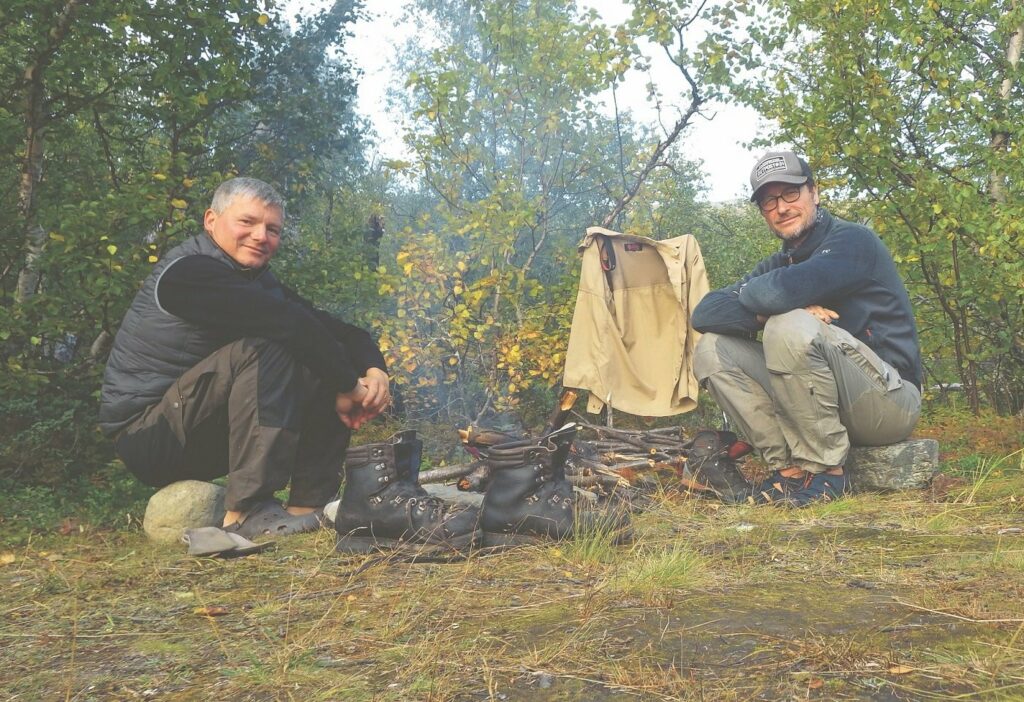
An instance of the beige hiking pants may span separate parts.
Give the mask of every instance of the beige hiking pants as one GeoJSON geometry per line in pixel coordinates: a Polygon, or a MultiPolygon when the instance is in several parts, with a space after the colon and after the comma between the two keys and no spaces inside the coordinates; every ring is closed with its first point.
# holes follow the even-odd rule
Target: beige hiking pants
{"type": "Polygon", "coordinates": [[[900,442],[909,436],[920,414],[920,390],[848,332],[834,325],[825,324],[803,309],[769,318],[760,341],[716,334],[704,334],[697,346],[694,365],[697,379],[713,396],[735,427],[756,447],[773,470],[795,465],[815,474],[845,463],[851,445],[882,445],[900,442]]]}

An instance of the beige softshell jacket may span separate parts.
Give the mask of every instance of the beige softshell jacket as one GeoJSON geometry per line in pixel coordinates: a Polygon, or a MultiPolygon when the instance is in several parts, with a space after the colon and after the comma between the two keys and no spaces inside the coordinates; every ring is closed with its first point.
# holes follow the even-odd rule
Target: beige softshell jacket
{"type": "Polygon", "coordinates": [[[710,288],[697,239],[690,235],[659,241],[591,226],[579,246],[582,257],[580,285],[570,333],[564,376],[564,386],[591,391],[588,411],[598,413],[605,404],[627,413],[644,416],[668,416],[691,411],[697,407],[698,385],[692,371],[693,353],[699,334],[690,327],[691,312],[710,288]]]}

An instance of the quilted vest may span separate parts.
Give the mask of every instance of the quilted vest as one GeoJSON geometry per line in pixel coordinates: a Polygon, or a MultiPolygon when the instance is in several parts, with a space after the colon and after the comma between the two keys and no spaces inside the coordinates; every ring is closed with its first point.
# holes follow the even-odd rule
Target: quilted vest
{"type": "MultiPolygon", "coordinates": [[[[105,435],[112,436],[136,419],[148,407],[158,402],[177,379],[200,361],[237,338],[218,329],[198,326],[171,314],[161,307],[156,294],[157,286],[164,271],[181,258],[193,255],[207,255],[225,263],[242,275],[249,273],[215,244],[205,232],[189,239],[169,251],[148,276],[130,306],[119,328],[106,366],[101,393],[99,424],[105,435]]],[[[283,296],[280,284],[268,268],[263,268],[254,279],[258,284],[283,296]]]]}

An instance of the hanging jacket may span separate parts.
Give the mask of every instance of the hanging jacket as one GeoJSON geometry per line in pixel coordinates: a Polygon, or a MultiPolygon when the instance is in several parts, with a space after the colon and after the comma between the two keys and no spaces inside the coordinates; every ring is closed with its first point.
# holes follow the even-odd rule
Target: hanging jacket
{"type": "Polygon", "coordinates": [[[590,227],[578,247],[582,258],[579,290],[570,333],[563,381],[566,387],[585,389],[591,393],[587,411],[598,413],[605,404],[631,414],[645,416],[669,416],[690,411],[697,407],[698,384],[692,370],[693,351],[699,336],[689,324],[692,310],[710,288],[698,242],[690,234],[662,241],[616,232],[599,227],[590,227]]]}

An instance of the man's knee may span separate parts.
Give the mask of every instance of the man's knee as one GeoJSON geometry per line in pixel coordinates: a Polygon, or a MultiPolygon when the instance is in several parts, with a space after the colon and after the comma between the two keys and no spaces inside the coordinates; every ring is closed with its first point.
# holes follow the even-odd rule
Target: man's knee
{"type": "Polygon", "coordinates": [[[800,369],[806,366],[808,357],[813,354],[815,344],[820,340],[823,323],[805,310],[797,309],[783,314],[770,317],[765,325],[762,337],[767,364],[770,370],[783,372],[800,369]]]}
{"type": "Polygon", "coordinates": [[[292,356],[280,342],[261,337],[244,337],[228,345],[240,356],[261,359],[279,359],[286,362],[293,361],[292,356]]]}
{"type": "Polygon", "coordinates": [[[695,348],[693,364],[694,373],[698,381],[702,383],[710,376],[722,369],[722,363],[719,355],[718,342],[723,336],[712,333],[706,333],[701,336],[695,348]]]}

